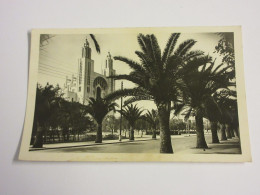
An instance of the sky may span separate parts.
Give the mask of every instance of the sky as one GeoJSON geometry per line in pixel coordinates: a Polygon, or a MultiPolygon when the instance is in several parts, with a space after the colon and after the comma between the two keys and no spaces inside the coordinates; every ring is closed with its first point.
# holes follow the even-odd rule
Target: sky
{"type": "MultiPolygon", "coordinates": [[[[101,48],[101,53],[98,54],[95,49],[94,44],[89,36],[84,34],[80,35],[54,35],[44,47],[40,48],[38,81],[41,85],[45,86],[47,82],[54,85],[59,84],[60,88],[64,86],[66,75],[71,76],[72,74],[77,75],[78,60],[81,56],[81,50],[87,38],[91,48],[92,48],[92,58],[94,61],[94,71],[100,73],[105,64],[105,60],[109,51],[112,56],[123,56],[133,60],[138,61],[135,51],[140,49],[137,40],[137,33],[126,34],[128,33],[121,34],[117,33],[118,34],[94,34],[101,48]]],[[[181,35],[177,42],[177,46],[184,41],[188,39],[193,39],[197,41],[191,50],[201,50],[210,55],[214,58],[217,57],[216,64],[221,63],[221,58],[213,53],[220,37],[215,33],[186,33],[181,35]]],[[[116,74],[127,74],[131,71],[127,64],[114,60],[114,69],[116,70],[116,74]]],[[[154,33],[157,38],[159,44],[162,52],[170,35],[169,33],[154,33]]],[[[150,109],[155,108],[155,105],[150,101],[142,101],[137,104],[141,107],[150,109]]],[[[124,80],[124,88],[130,88],[134,87],[134,84],[124,80]]],[[[116,81],[116,89],[119,89],[121,85],[121,81],[116,81]]]]}

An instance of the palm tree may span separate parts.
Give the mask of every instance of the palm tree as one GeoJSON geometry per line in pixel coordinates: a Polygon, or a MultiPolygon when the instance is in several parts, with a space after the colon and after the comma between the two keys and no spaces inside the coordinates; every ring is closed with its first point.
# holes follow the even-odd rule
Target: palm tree
{"type": "Polygon", "coordinates": [[[103,120],[107,114],[111,111],[114,111],[115,113],[115,107],[117,107],[117,104],[113,102],[112,104],[110,101],[103,99],[100,97],[96,99],[95,98],[91,98],[89,99],[89,103],[86,107],[86,111],[92,116],[97,123],[98,125],[98,126],[95,143],[102,143],[102,124],[103,120]]]}
{"type": "Polygon", "coordinates": [[[152,138],[155,139],[156,139],[156,130],[158,126],[159,122],[158,113],[156,110],[152,109],[152,110],[147,112],[144,116],[143,119],[149,123],[152,127],[153,129],[153,133],[152,138]]]}
{"type": "Polygon", "coordinates": [[[162,54],[157,40],[154,35],[147,35],[139,34],[137,38],[140,46],[141,50],[134,53],[140,58],[140,63],[136,62],[125,57],[118,56],[113,59],[124,62],[129,65],[132,71],[129,75],[119,75],[111,76],[111,78],[120,79],[124,79],[134,83],[138,86],[136,88],[119,90],[114,92],[106,97],[109,99],[116,99],[123,96],[134,96],[127,102],[130,103],[141,100],[151,100],[155,102],[158,110],[160,126],[161,127],[160,132],[160,153],[173,153],[170,134],[169,122],[171,107],[171,102],[177,102],[180,94],[177,87],[180,81],[178,74],[178,69],[183,62],[195,57],[204,54],[200,51],[189,51],[197,41],[191,39],[187,40],[180,44],[176,50],[175,48],[178,38],[179,40],[180,33],[174,33],[170,35],[170,37],[162,54]]]}
{"type": "Polygon", "coordinates": [[[196,148],[208,148],[207,144],[205,140],[203,122],[203,117],[210,117],[212,109],[211,110],[212,105],[217,108],[217,104],[213,96],[218,90],[225,88],[227,89],[230,83],[228,78],[225,72],[230,66],[224,68],[223,64],[221,64],[214,69],[215,64],[210,57],[206,56],[204,58],[196,59],[192,60],[187,63],[183,69],[183,79],[184,83],[182,87],[183,93],[183,108],[187,110],[186,118],[189,117],[192,112],[194,113],[196,122],[197,142],[196,148]]]}
{"type": "Polygon", "coordinates": [[[238,120],[238,116],[237,105],[236,94],[234,91],[230,90],[224,93],[217,93],[215,96],[221,111],[221,117],[219,121],[222,125],[221,132],[221,140],[227,140],[228,137],[229,139],[235,136],[234,134],[234,130],[238,136],[239,135],[238,130],[238,125],[239,127],[238,120]],[[234,95],[235,93],[235,97],[234,95]]]}
{"type": "Polygon", "coordinates": [[[74,141],[76,138],[76,134],[78,134],[78,139],[79,137],[79,133],[85,126],[85,130],[87,125],[88,124],[90,123],[89,119],[86,115],[86,110],[84,109],[84,105],[83,105],[78,102],[69,102],[68,106],[69,120],[66,122],[69,122],[71,126],[72,132],[74,136],[73,139],[74,141]],[[83,124],[83,128],[82,127],[83,124]]]}
{"type": "Polygon", "coordinates": [[[61,99],[63,100],[60,103],[59,114],[58,112],[57,119],[58,123],[62,130],[63,140],[64,141],[69,141],[70,136],[70,132],[69,129],[73,126],[72,123],[73,123],[72,119],[71,108],[71,102],[64,100],[66,99],[61,99]]]}
{"type": "Polygon", "coordinates": [[[33,146],[35,148],[41,148],[43,144],[43,135],[45,131],[46,133],[47,127],[47,123],[52,113],[52,106],[60,102],[59,92],[60,88],[58,86],[54,88],[52,85],[47,84],[44,88],[37,84],[36,96],[34,120],[35,121],[36,137],[34,141],[33,146]]]}
{"type": "Polygon", "coordinates": [[[136,106],[138,105],[129,104],[131,105],[127,105],[124,109],[123,107],[122,111],[120,110],[118,110],[124,117],[128,122],[130,126],[130,133],[129,140],[134,140],[134,134],[135,124],[138,119],[141,119],[141,115],[143,111],[142,109],[141,111],[141,109],[136,106]]]}
{"type": "Polygon", "coordinates": [[[219,142],[218,133],[218,121],[219,121],[221,116],[221,112],[218,105],[217,105],[215,101],[211,101],[213,102],[208,102],[207,108],[208,112],[205,114],[208,114],[204,117],[207,118],[210,122],[212,137],[212,143],[221,143],[219,142]]]}

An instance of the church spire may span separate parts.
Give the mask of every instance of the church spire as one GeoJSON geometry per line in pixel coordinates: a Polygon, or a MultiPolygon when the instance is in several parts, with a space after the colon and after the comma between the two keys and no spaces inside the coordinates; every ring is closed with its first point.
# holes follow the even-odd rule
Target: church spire
{"type": "Polygon", "coordinates": [[[91,59],[91,49],[89,45],[89,43],[86,37],[84,45],[82,49],[82,58],[86,58],[91,59]]]}

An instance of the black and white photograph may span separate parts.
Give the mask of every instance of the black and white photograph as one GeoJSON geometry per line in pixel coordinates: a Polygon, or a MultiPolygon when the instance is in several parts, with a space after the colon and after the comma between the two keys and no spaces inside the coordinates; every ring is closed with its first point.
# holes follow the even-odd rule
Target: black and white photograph
{"type": "Polygon", "coordinates": [[[243,69],[240,27],[230,27],[137,28],[111,29],[53,30],[49,29],[33,30],[31,34],[31,47],[28,100],[22,145],[20,155],[20,160],[95,161],[167,161],[226,162],[247,161],[251,160],[243,82],[243,69]]]}

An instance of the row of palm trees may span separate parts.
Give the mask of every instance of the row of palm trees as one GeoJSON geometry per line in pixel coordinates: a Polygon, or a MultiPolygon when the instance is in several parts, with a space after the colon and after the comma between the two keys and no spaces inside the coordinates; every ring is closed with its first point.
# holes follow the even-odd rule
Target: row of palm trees
{"type": "Polygon", "coordinates": [[[32,135],[31,144],[36,148],[42,147],[43,143],[43,137],[46,139],[48,131],[52,132],[53,141],[56,132],[60,140],[59,132],[56,130],[60,128],[65,141],[69,141],[70,133],[71,131],[74,135],[77,133],[79,138],[79,134],[85,132],[88,127],[93,126],[93,118],[97,125],[96,136],[95,143],[102,143],[102,124],[105,118],[111,111],[115,112],[117,111],[121,113],[126,121],[127,120],[130,127],[130,140],[134,140],[134,133],[136,122],[140,119],[144,119],[150,123],[151,123],[155,132],[157,125],[157,113],[153,110],[142,116],[143,110],[134,105],[127,105],[121,110],[115,109],[118,107],[116,103],[108,101],[99,97],[98,99],[90,98],[88,105],[83,105],[77,102],[70,102],[63,99],[59,86],[54,87],[48,84],[44,87],[37,85],[36,101],[35,108],[35,114],[32,135]]]}
{"type": "Polygon", "coordinates": [[[214,60],[203,52],[198,50],[191,50],[197,41],[190,39],[180,43],[177,47],[177,42],[181,33],[174,33],[170,36],[163,53],[160,48],[157,39],[153,34],[149,35],[139,34],[137,38],[141,51],[134,51],[139,58],[139,62],[120,56],[113,57],[114,59],[125,63],[133,70],[128,74],[110,76],[110,78],[127,80],[132,82],[137,86],[131,89],[121,89],[114,92],[105,97],[106,100],[112,101],[122,97],[131,97],[125,102],[128,104],[138,101],[145,100],[153,100],[157,107],[160,129],[160,153],[173,153],[169,124],[170,115],[173,110],[176,115],[183,111],[187,120],[191,115],[195,116],[197,137],[197,148],[207,148],[203,128],[203,118],[209,119],[213,127],[214,141],[216,138],[215,127],[217,122],[221,123],[223,128],[229,125],[229,129],[238,129],[238,123],[236,99],[236,93],[230,89],[235,85],[234,79],[230,79],[230,74],[234,74],[234,69],[228,65],[223,63],[216,65],[214,60]]]}
{"type": "Polygon", "coordinates": [[[156,138],[156,130],[158,126],[158,113],[154,110],[149,111],[144,115],[141,114],[145,111],[144,110],[132,104],[126,105],[121,109],[115,109],[119,106],[115,103],[109,101],[100,97],[96,99],[94,98],[90,98],[89,100],[89,104],[85,107],[86,109],[86,113],[90,114],[97,123],[98,125],[95,143],[102,143],[102,124],[104,120],[104,119],[111,111],[115,112],[119,112],[124,118],[127,121],[130,128],[129,136],[129,140],[134,140],[134,131],[138,120],[144,120],[148,122],[152,127],[153,131],[153,138],[156,138]]]}
{"type": "MultiPolygon", "coordinates": [[[[69,102],[64,99],[59,86],[54,87],[54,86],[48,84],[44,87],[38,84],[37,86],[36,95],[35,112],[32,135],[31,144],[33,144],[33,147],[42,147],[43,141],[43,137],[46,138],[46,133],[51,129],[53,139],[54,137],[57,129],[61,129],[64,138],[64,142],[69,140],[70,132],[77,133],[78,135],[83,132],[88,128],[93,125],[93,119],[97,122],[97,129],[96,142],[98,143],[102,142],[102,123],[107,115],[110,111],[116,112],[117,104],[112,102],[107,101],[101,98],[96,99],[91,97],[87,106],[81,104],[77,102],[69,102]]],[[[131,105],[126,107],[122,110],[122,114],[129,123],[133,130],[135,126],[136,121],[138,120],[142,113],[141,109],[131,105]]]]}
{"type": "MultiPolygon", "coordinates": [[[[150,124],[152,131],[152,138],[156,139],[156,131],[159,126],[159,122],[158,111],[153,109],[143,114],[144,110],[132,104],[125,105],[122,110],[116,110],[117,104],[101,98],[95,99],[90,97],[89,104],[85,106],[77,102],[71,102],[65,101],[59,91],[58,85],[55,89],[52,85],[47,85],[43,88],[38,84],[37,88],[34,129],[33,134],[37,133],[32,147],[42,147],[42,140],[44,132],[51,128],[54,134],[54,129],[61,128],[64,138],[64,142],[69,136],[69,128],[71,128],[74,133],[78,133],[79,138],[79,133],[85,132],[86,128],[94,122],[89,117],[90,114],[97,124],[96,138],[95,143],[102,143],[102,125],[104,118],[108,115],[110,111],[117,111],[121,113],[126,121],[127,120],[130,127],[129,140],[134,140],[134,132],[137,121],[143,120],[150,124]]],[[[222,141],[235,135],[232,129],[231,123],[227,123],[228,125],[224,123],[221,128],[222,134],[222,141]]],[[[212,115],[213,119],[211,119],[212,141],[214,143],[219,143],[217,132],[217,120],[215,120],[218,115],[212,115]]],[[[179,110],[175,109],[175,113],[179,110]]],[[[211,113],[215,112],[211,109],[211,113]]],[[[224,105],[223,101],[221,105],[224,105]]],[[[229,114],[226,111],[225,114],[229,114]]],[[[44,137],[46,138],[46,133],[44,137]]]]}

